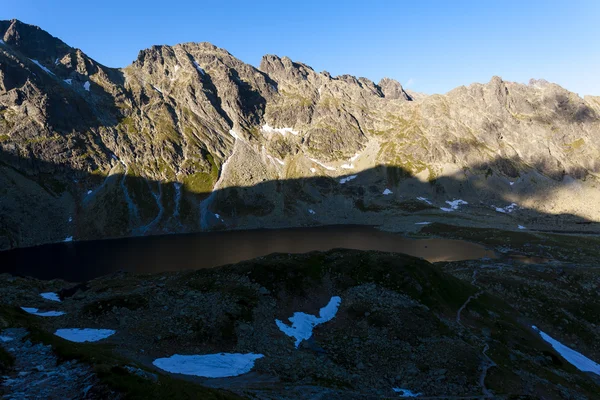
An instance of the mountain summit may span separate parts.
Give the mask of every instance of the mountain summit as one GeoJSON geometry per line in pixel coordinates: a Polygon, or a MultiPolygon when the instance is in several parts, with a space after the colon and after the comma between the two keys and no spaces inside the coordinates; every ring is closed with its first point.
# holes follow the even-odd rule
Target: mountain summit
{"type": "MultiPolygon", "coordinates": [[[[506,82],[496,76],[487,83],[457,88],[444,95],[409,95],[397,81],[385,78],[377,84],[368,79],[345,75],[335,77],[284,57],[266,55],[257,69],[209,43],[187,43],[143,49],[131,65],[121,69],[108,68],[37,27],[14,20],[0,22],[0,223],[0,248],[18,247],[73,238],[82,239],[250,227],[274,227],[345,223],[381,224],[392,230],[402,230],[402,218],[423,209],[446,216],[447,203],[460,199],[470,205],[463,213],[496,219],[495,210],[516,203],[522,215],[521,222],[542,228],[557,224],[544,216],[563,214],[564,229],[579,221],[599,221],[600,97],[580,97],[550,82],[532,80],[528,85],[506,82]]],[[[517,227],[513,220],[492,220],[497,224],[517,227]]]]}

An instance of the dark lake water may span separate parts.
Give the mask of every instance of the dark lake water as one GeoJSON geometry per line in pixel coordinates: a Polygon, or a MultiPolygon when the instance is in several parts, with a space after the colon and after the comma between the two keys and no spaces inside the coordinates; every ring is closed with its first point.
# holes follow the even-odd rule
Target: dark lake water
{"type": "Polygon", "coordinates": [[[432,262],[476,259],[495,256],[493,251],[471,242],[445,239],[410,239],[394,233],[383,232],[371,227],[346,225],[321,227],[266,230],[252,230],[143,237],[122,239],[60,243],[0,252],[0,273],[4,272],[41,279],[64,279],[70,281],[83,281],[122,270],[137,273],[151,273],[180,270],[208,268],[237,262],[274,253],[303,253],[313,251],[324,251],[337,248],[399,252],[423,258],[432,262]]]}

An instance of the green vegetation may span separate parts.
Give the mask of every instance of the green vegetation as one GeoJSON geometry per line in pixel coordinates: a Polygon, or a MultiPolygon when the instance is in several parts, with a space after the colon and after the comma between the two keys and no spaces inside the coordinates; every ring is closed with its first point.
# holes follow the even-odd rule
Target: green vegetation
{"type": "MultiPolygon", "coordinates": [[[[0,318],[6,321],[13,327],[23,327],[29,331],[29,340],[35,343],[43,343],[52,347],[60,362],[71,360],[76,360],[90,365],[102,383],[111,389],[124,395],[125,399],[131,400],[160,399],[191,399],[214,400],[228,400],[241,399],[236,395],[225,391],[207,388],[193,383],[172,378],[166,375],[158,374],[154,371],[149,372],[157,375],[156,381],[138,376],[127,371],[126,366],[133,366],[144,371],[145,368],[138,366],[119,356],[114,353],[110,344],[83,343],[75,343],[64,340],[42,329],[37,321],[29,315],[15,307],[2,304],[0,308],[0,318]]],[[[0,351],[0,363],[10,366],[10,360],[5,361],[0,351]]]]}
{"type": "Polygon", "coordinates": [[[285,97],[297,103],[298,106],[306,108],[311,106],[313,105],[313,101],[309,98],[303,97],[301,94],[293,92],[289,92],[281,89],[280,93],[285,97]]]}
{"type": "Polygon", "coordinates": [[[574,151],[578,150],[585,146],[585,141],[583,138],[579,138],[571,143],[565,145],[566,148],[567,146],[567,150],[574,151]]]}
{"type": "Polygon", "coordinates": [[[139,134],[139,132],[136,127],[134,119],[130,117],[126,117],[121,120],[117,126],[117,129],[124,132],[128,134],[135,135],[139,134]]]}
{"type": "Polygon", "coordinates": [[[33,138],[26,139],[25,142],[27,144],[34,144],[50,142],[60,140],[62,137],[60,135],[56,134],[52,136],[41,136],[33,138]]]}
{"type": "MultiPolygon", "coordinates": [[[[211,192],[218,179],[219,173],[219,169],[212,155],[208,152],[206,158],[210,165],[210,173],[204,172],[196,172],[189,175],[184,178],[183,183],[185,190],[192,193],[201,194],[205,194],[211,192]]],[[[199,169],[203,169],[203,165],[196,163],[195,167],[199,169]]]]}

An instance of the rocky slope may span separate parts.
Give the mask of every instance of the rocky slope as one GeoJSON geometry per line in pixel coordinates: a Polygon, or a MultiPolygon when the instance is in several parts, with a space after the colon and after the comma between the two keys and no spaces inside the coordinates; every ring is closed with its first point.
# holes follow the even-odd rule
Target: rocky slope
{"type": "Polygon", "coordinates": [[[210,397],[203,385],[253,399],[369,399],[400,398],[393,388],[408,389],[424,398],[571,399],[596,399],[600,375],[579,371],[543,340],[533,325],[594,361],[600,358],[597,289],[599,282],[596,264],[581,263],[576,269],[564,262],[526,266],[507,258],[432,264],[403,254],[336,250],[299,255],[277,254],[220,268],[152,274],[114,274],[77,285],[59,281],[41,281],[4,275],[0,281],[0,333],[12,340],[1,344],[16,361],[4,374],[8,393],[25,379],[36,387],[50,390],[40,374],[20,375],[20,368],[32,358],[26,339],[47,351],[49,344],[62,361],[55,368],[61,371],[86,367],[63,362],[74,359],[93,366],[94,391],[103,388],[102,395],[93,398],[122,398],[118,393],[127,392],[126,398],[179,398],[238,398],[233,394],[210,397]],[[166,374],[152,365],[153,360],[175,354],[210,354],[222,352],[263,354],[249,374],[225,378],[205,378],[166,374]],[[295,347],[294,339],[282,333],[275,320],[285,321],[297,311],[316,316],[334,295],[342,299],[334,318],[315,327],[312,336],[295,347]],[[79,344],[64,341],[52,333],[66,327],[112,329],[116,333],[99,343],[79,344]],[[32,316],[18,309],[22,306],[67,312],[57,317],[32,316]],[[62,297],[62,303],[45,300],[39,293],[56,290],[62,297]],[[194,383],[189,389],[178,378],[194,383]],[[29,329],[30,335],[23,339],[22,330],[29,329]]]}
{"type": "MultiPolygon", "coordinates": [[[[13,20],[0,23],[0,249],[64,240],[236,228],[292,226],[355,222],[385,225],[387,229],[402,230],[402,217],[413,211],[416,197],[426,197],[433,205],[422,203],[434,219],[448,217],[439,207],[458,198],[471,204],[459,215],[497,222],[494,208],[517,202],[519,221],[544,229],[556,214],[564,214],[561,229],[583,229],[574,222],[600,222],[600,97],[581,97],[546,81],[531,81],[528,85],[506,82],[496,76],[487,83],[460,87],[444,95],[408,94],[396,80],[384,79],[378,83],[347,75],[335,77],[284,57],[266,55],[257,69],[209,43],[189,43],[143,49],[131,65],[121,69],[107,68],[37,27],[13,20]],[[386,188],[393,193],[381,195],[386,188]]],[[[517,228],[512,219],[505,224],[517,228]]]]}

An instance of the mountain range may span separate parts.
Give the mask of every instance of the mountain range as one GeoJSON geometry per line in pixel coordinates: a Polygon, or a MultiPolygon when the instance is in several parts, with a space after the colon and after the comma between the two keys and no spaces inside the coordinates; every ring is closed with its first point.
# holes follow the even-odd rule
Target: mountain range
{"type": "Polygon", "coordinates": [[[600,97],[578,95],[545,80],[532,80],[527,84],[507,82],[496,76],[486,83],[459,87],[443,95],[426,95],[405,90],[399,82],[386,78],[378,83],[349,75],[334,76],[283,56],[265,55],[257,69],[210,43],[184,43],[173,46],[161,45],[142,50],[132,64],[120,69],[106,67],[38,27],[12,20],[0,23],[0,250],[60,241],[225,229],[301,226],[346,223],[377,224],[388,230],[406,230],[406,218],[450,219],[457,225],[492,224],[509,229],[521,227],[570,231],[588,229],[600,220],[600,97]]]}

